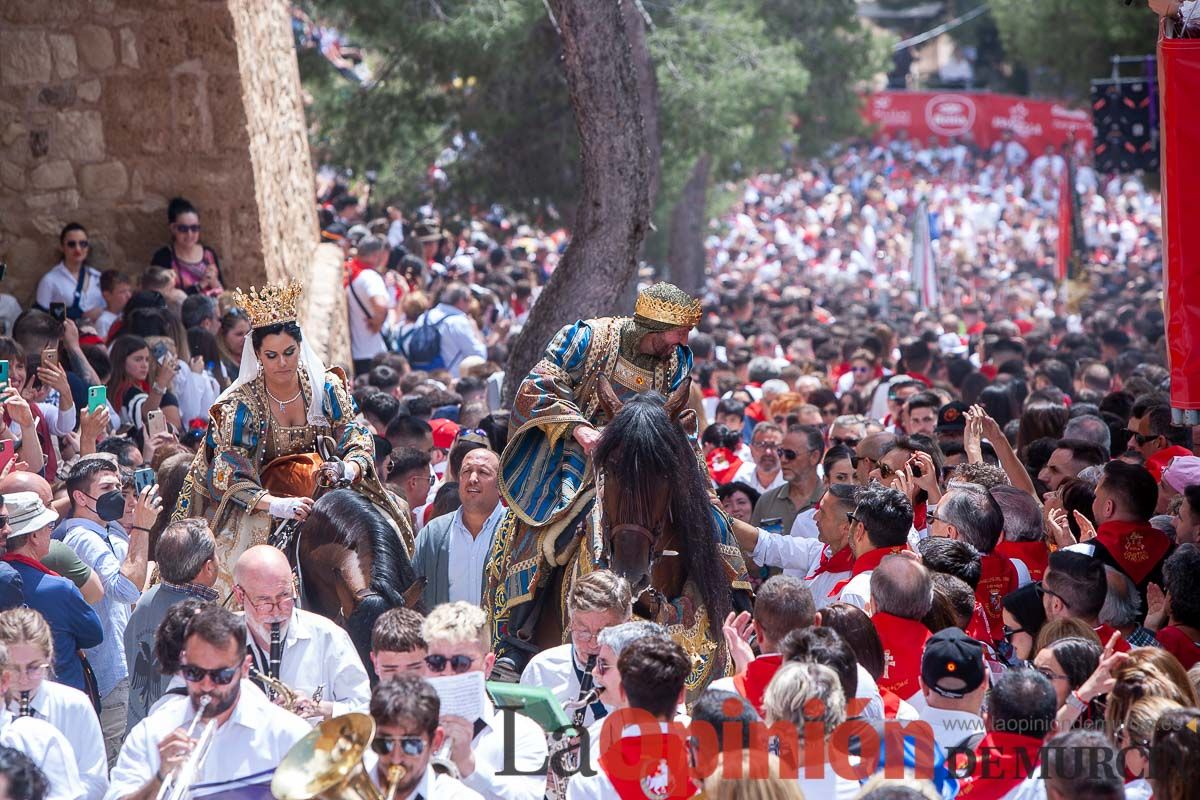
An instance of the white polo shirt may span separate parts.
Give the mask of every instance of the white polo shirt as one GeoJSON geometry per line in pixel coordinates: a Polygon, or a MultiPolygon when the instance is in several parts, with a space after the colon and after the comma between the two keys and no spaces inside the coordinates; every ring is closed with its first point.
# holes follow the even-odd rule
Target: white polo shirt
{"type": "MultiPolygon", "coordinates": [[[[94,708],[88,696],[74,687],[44,679],[30,699],[31,717],[46,721],[61,733],[71,746],[87,800],[98,800],[103,797],[108,787],[108,763],[101,728],[94,708]]],[[[20,704],[15,698],[8,705],[9,711],[16,715],[20,704]]]]}
{"type": "Polygon", "coordinates": [[[0,710],[0,745],[11,747],[25,754],[36,764],[46,777],[48,784],[47,800],[84,800],[85,791],[78,772],[75,755],[63,734],[47,722],[31,717],[14,718],[8,710],[0,710]]]}

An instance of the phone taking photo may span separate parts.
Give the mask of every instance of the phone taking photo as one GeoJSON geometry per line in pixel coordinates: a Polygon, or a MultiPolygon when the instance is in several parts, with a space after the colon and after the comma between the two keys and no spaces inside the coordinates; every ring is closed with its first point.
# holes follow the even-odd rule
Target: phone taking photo
{"type": "Polygon", "coordinates": [[[0,392],[2,392],[8,388],[9,382],[9,362],[6,360],[0,360],[0,392]]]}
{"type": "Polygon", "coordinates": [[[134,476],[134,483],[136,491],[140,494],[145,488],[156,484],[156,473],[152,468],[144,467],[135,471],[134,476]]]}
{"type": "Polygon", "coordinates": [[[55,303],[51,303],[49,309],[50,316],[57,321],[62,322],[66,320],[66,304],[59,302],[55,303]]]}
{"type": "Polygon", "coordinates": [[[163,412],[159,409],[155,409],[147,412],[147,433],[152,438],[167,431],[167,424],[163,412]]]}
{"type": "Polygon", "coordinates": [[[107,391],[106,386],[99,385],[89,387],[88,392],[88,410],[89,414],[94,413],[99,409],[107,406],[107,399],[106,395],[107,391]]]}

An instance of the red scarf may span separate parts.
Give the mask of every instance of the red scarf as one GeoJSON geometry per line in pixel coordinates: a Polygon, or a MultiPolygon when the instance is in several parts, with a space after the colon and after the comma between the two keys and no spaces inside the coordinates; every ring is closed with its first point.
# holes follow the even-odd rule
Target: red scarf
{"type": "Polygon", "coordinates": [[[965,631],[968,636],[984,644],[992,643],[997,639],[997,635],[993,633],[993,630],[1001,632],[1000,638],[1002,639],[1002,628],[992,628],[989,623],[988,618],[981,604],[977,601],[970,621],[965,631]]]}
{"type": "Polygon", "coordinates": [[[12,563],[13,562],[23,564],[50,576],[60,577],[58,573],[48,568],[41,562],[28,556],[18,553],[5,553],[2,558],[3,561],[12,563]]]}
{"type": "Polygon", "coordinates": [[[902,701],[900,697],[890,690],[882,687],[878,687],[881,698],[884,708],[884,719],[893,720],[897,717],[902,701]]]}
{"type": "Polygon", "coordinates": [[[1200,644],[1194,640],[1177,626],[1169,625],[1158,632],[1157,639],[1161,647],[1178,658],[1185,670],[1200,662],[1200,644]]]}
{"type": "Polygon", "coordinates": [[[1040,763],[1040,749],[1043,743],[1042,739],[1019,734],[990,731],[980,742],[976,749],[976,762],[972,774],[960,780],[958,798],[970,797],[974,800],[999,800],[1027,778],[1040,763]]]}
{"type": "Polygon", "coordinates": [[[645,736],[623,737],[617,744],[609,748],[599,759],[601,767],[622,800],[645,800],[650,797],[659,800],[680,800],[694,796],[699,789],[690,778],[687,754],[682,739],[669,733],[658,733],[645,736]]]}
{"type": "Polygon", "coordinates": [[[992,641],[998,641],[1002,636],[1002,598],[1017,589],[1019,583],[1016,568],[1007,557],[990,553],[981,556],[981,577],[975,592],[977,601],[981,604],[987,620],[988,627],[992,634],[992,641]]]}
{"type": "Polygon", "coordinates": [[[807,577],[808,581],[823,573],[832,573],[845,572],[851,570],[855,560],[852,549],[847,545],[834,554],[830,555],[830,549],[827,545],[822,551],[818,567],[807,577]]]}
{"type": "Polygon", "coordinates": [[[839,595],[852,578],[865,572],[872,571],[886,556],[903,552],[906,548],[902,545],[888,548],[878,548],[870,551],[855,559],[851,571],[850,577],[838,583],[831,592],[831,596],[839,595]]]}
{"type": "Polygon", "coordinates": [[[879,634],[884,651],[885,668],[883,674],[877,681],[878,686],[892,691],[902,699],[907,699],[919,691],[918,681],[925,642],[932,636],[926,625],[918,621],[903,618],[884,612],[877,612],[870,618],[879,634]]]}
{"type": "Polygon", "coordinates": [[[1027,568],[1033,581],[1041,581],[1048,563],[1049,551],[1045,540],[1012,542],[1002,539],[994,548],[993,553],[1007,558],[1020,560],[1027,568]]]}
{"type": "Polygon", "coordinates": [[[923,503],[914,507],[914,515],[913,528],[918,531],[924,530],[927,526],[928,507],[927,503],[923,503]]]}
{"type": "Polygon", "coordinates": [[[1148,522],[1130,522],[1109,520],[1098,527],[1096,539],[1112,557],[1119,568],[1141,588],[1147,576],[1162,559],[1170,548],[1170,541],[1166,535],[1152,527],[1148,522]]]}
{"type": "Polygon", "coordinates": [[[746,671],[735,675],[733,681],[737,691],[754,707],[759,714],[763,715],[762,701],[768,684],[782,664],[782,656],[778,654],[766,654],[758,657],[748,664],[746,671]]]}
{"type": "MultiPolygon", "coordinates": [[[[1099,638],[1102,647],[1107,646],[1109,639],[1118,631],[1114,628],[1105,624],[1102,624],[1093,629],[1099,638]]],[[[1114,648],[1117,652],[1129,652],[1131,647],[1127,640],[1122,636],[1118,638],[1114,648]]]]}
{"type": "Polygon", "coordinates": [[[350,259],[346,263],[346,269],[344,277],[344,286],[349,287],[351,283],[358,278],[363,271],[372,269],[355,257],[350,259]]]}
{"type": "Polygon", "coordinates": [[[722,484],[731,482],[743,463],[735,454],[726,448],[715,448],[707,455],[706,461],[710,475],[716,483],[722,484]]]}

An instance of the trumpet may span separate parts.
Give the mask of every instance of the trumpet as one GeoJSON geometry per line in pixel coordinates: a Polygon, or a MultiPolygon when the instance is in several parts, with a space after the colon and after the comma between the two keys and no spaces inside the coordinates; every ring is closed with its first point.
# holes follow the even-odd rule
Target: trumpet
{"type": "Polygon", "coordinates": [[[447,735],[444,740],[442,745],[430,758],[429,767],[436,772],[447,775],[456,780],[461,780],[461,772],[451,756],[454,742],[452,737],[447,735]]]}
{"type": "Polygon", "coordinates": [[[350,713],[323,722],[291,748],[277,768],[272,781],[271,790],[276,799],[285,800],[394,800],[400,783],[408,773],[403,766],[396,764],[387,768],[388,791],[383,797],[375,787],[362,763],[362,755],[375,737],[376,724],[368,714],[350,713]]]}
{"type": "MultiPolygon", "coordinates": [[[[156,800],[184,800],[189,794],[200,775],[202,768],[216,731],[217,719],[214,717],[207,722],[199,738],[184,762],[162,783],[156,800]]],[[[188,739],[192,738],[197,726],[204,716],[206,710],[212,699],[208,694],[199,699],[199,707],[186,732],[188,739]]]]}

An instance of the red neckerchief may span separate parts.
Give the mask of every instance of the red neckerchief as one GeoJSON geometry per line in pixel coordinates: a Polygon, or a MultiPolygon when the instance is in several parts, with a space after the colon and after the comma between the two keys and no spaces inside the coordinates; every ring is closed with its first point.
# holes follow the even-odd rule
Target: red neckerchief
{"type": "Polygon", "coordinates": [[[819,565],[808,577],[809,581],[822,573],[830,573],[845,572],[851,570],[855,560],[852,549],[847,545],[831,556],[828,545],[822,550],[819,565]]]}
{"type": "Polygon", "coordinates": [[[600,765],[621,800],[645,800],[650,797],[659,800],[680,800],[694,796],[699,789],[691,780],[686,751],[681,737],[668,733],[657,733],[644,736],[623,737],[616,745],[609,748],[599,759],[600,765]]]}
{"type": "Polygon", "coordinates": [[[855,559],[851,569],[851,576],[838,583],[831,592],[831,596],[839,595],[853,577],[876,568],[885,556],[896,554],[904,551],[906,546],[896,546],[888,548],[878,548],[870,551],[855,559]]]}
{"type": "Polygon", "coordinates": [[[718,396],[717,390],[713,388],[702,388],[702,397],[707,399],[708,398],[714,398],[718,396]]]}
{"type": "Polygon", "coordinates": [[[923,503],[914,507],[914,517],[913,526],[916,531],[924,530],[927,526],[927,520],[928,508],[927,503],[923,503]]]}
{"type": "Polygon", "coordinates": [[[758,422],[766,421],[766,413],[760,401],[754,401],[745,408],[745,416],[758,422]]]}
{"type": "Polygon", "coordinates": [[[1004,540],[1000,540],[992,552],[1010,559],[1018,559],[1026,566],[1033,581],[1041,581],[1048,563],[1049,550],[1044,540],[1015,542],[1004,540]]]}
{"type": "Polygon", "coordinates": [[[1002,630],[1002,598],[1017,589],[1019,582],[1016,568],[1009,559],[994,553],[981,555],[981,576],[975,592],[977,601],[981,604],[987,620],[987,624],[994,637],[988,641],[998,641],[1002,630]]]}
{"type": "Polygon", "coordinates": [[[726,448],[716,448],[706,456],[706,462],[711,476],[716,483],[723,484],[732,481],[743,462],[732,452],[726,448]]]}
{"type": "Polygon", "coordinates": [[[891,720],[896,719],[902,701],[900,697],[889,689],[882,687],[877,687],[879,691],[884,708],[884,719],[891,720]]]}
{"type": "Polygon", "coordinates": [[[346,271],[344,279],[344,286],[348,287],[364,271],[370,268],[355,257],[350,259],[346,263],[346,271]]]}
{"type": "Polygon", "coordinates": [[[1112,557],[1120,569],[1130,577],[1139,587],[1145,579],[1170,548],[1170,541],[1166,535],[1152,527],[1148,522],[1130,522],[1109,520],[1098,527],[1096,539],[1112,557]]]}
{"type": "Polygon", "coordinates": [[[1043,742],[1040,738],[1013,733],[992,731],[987,733],[976,748],[976,761],[972,774],[960,780],[958,797],[969,797],[973,800],[999,800],[1028,777],[1040,763],[1040,752],[1043,742]]]}
{"type": "Polygon", "coordinates": [[[778,670],[782,663],[782,654],[766,654],[758,657],[749,663],[745,672],[736,674],[733,679],[736,690],[757,710],[759,714],[763,715],[762,701],[768,684],[778,670]]]}
{"type": "Polygon", "coordinates": [[[1156,637],[1160,646],[1165,650],[1178,658],[1185,670],[1190,669],[1195,664],[1200,662],[1200,644],[1178,627],[1173,625],[1168,625],[1158,632],[1156,637]]]}
{"type": "Polygon", "coordinates": [[[44,573],[50,576],[61,577],[58,573],[50,569],[37,560],[19,553],[7,553],[3,555],[2,560],[6,562],[10,562],[20,563],[44,573]]]}
{"type": "MultiPolygon", "coordinates": [[[[1118,630],[1105,624],[1101,624],[1094,629],[1100,640],[1102,646],[1106,646],[1109,640],[1118,630]]],[[[1115,644],[1114,649],[1118,652],[1129,652],[1132,648],[1124,636],[1120,636],[1115,644]]]]}
{"type": "Polygon", "coordinates": [[[990,625],[986,614],[981,603],[977,601],[970,621],[965,631],[968,636],[982,643],[992,643],[997,639],[992,630],[1002,631],[1002,628],[993,629],[990,625]]]}
{"type": "Polygon", "coordinates": [[[876,682],[879,687],[891,690],[902,699],[906,699],[919,691],[918,679],[925,643],[932,634],[922,622],[899,617],[885,612],[877,612],[870,618],[879,635],[884,650],[885,666],[884,673],[876,682]]]}
{"type": "Polygon", "coordinates": [[[907,371],[907,375],[912,379],[923,383],[927,388],[931,388],[933,385],[932,381],[926,376],[920,373],[913,371],[907,371]]]}

